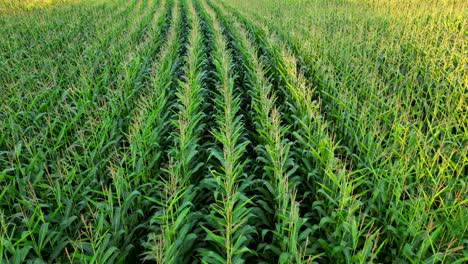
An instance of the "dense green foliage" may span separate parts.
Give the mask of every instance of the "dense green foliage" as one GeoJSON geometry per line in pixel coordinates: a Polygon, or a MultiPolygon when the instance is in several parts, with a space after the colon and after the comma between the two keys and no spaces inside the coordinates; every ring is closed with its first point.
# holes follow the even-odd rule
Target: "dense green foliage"
{"type": "Polygon", "coordinates": [[[462,263],[468,261],[468,87],[466,38],[468,7],[464,1],[342,0],[254,0],[30,0],[18,1],[0,0],[0,263],[126,263],[145,262],[170,263],[462,263]]]}

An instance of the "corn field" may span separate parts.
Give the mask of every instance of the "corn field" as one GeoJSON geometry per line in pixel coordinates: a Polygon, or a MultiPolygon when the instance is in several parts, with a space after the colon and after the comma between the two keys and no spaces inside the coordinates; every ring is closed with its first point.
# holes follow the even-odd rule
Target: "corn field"
{"type": "Polygon", "coordinates": [[[468,3],[460,0],[429,1],[415,0],[282,0],[0,0],[0,263],[282,263],[467,263],[468,259],[468,3]]]}

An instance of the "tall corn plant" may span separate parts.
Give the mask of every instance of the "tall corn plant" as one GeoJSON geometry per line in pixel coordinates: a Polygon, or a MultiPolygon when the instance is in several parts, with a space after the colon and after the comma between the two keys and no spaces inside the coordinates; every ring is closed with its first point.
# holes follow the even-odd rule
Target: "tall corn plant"
{"type": "MultiPolygon", "coordinates": [[[[162,150],[157,147],[161,144],[161,136],[157,133],[162,133],[166,130],[167,124],[166,116],[162,112],[168,99],[163,100],[175,68],[172,64],[176,56],[176,51],[169,48],[176,40],[176,33],[178,26],[178,20],[171,20],[177,8],[172,1],[162,1],[161,5],[163,10],[152,19],[151,26],[143,35],[146,40],[137,47],[138,54],[143,55],[141,65],[146,69],[142,73],[140,82],[141,87],[135,94],[135,108],[129,110],[127,114],[130,118],[126,132],[123,146],[111,161],[108,167],[115,193],[118,213],[115,220],[116,223],[123,223],[127,225],[127,239],[131,239],[133,243],[138,244],[138,248],[132,250],[132,255],[127,258],[122,258],[128,261],[135,261],[140,258],[142,238],[151,230],[150,223],[152,203],[143,197],[151,194],[155,191],[148,182],[154,172],[155,163],[159,161],[160,155],[155,155],[149,159],[145,159],[162,150]],[[157,76],[158,70],[168,74],[157,76]],[[162,100],[157,100],[158,96],[162,96],[162,100]],[[167,33],[169,27],[171,32],[167,33]],[[159,125],[156,121],[160,121],[159,125]]],[[[157,182],[160,175],[156,174],[152,182],[157,182]]]]}
{"type": "MultiPolygon", "coordinates": [[[[306,219],[299,216],[299,207],[296,201],[296,190],[289,182],[297,167],[290,153],[291,144],[285,137],[289,127],[282,126],[280,115],[275,105],[276,101],[271,85],[265,76],[263,64],[259,60],[255,46],[249,38],[243,27],[230,15],[224,15],[225,24],[230,25],[233,37],[238,40],[243,59],[243,69],[247,74],[250,87],[251,104],[254,110],[256,134],[259,144],[256,148],[261,166],[264,171],[263,177],[265,189],[270,191],[273,202],[269,213],[275,214],[274,228],[262,230],[262,237],[269,232],[273,232],[273,242],[262,243],[259,249],[268,250],[274,253],[281,263],[300,263],[312,260],[305,256],[310,230],[304,228],[306,219]]],[[[221,9],[217,8],[218,13],[221,17],[221,9]]]]}
{"type": "Polygon", "coordinates": [[[160,236],[152,238],[159,242],[151,247],[152,251],[146,256],[153,258],[159,263],[189,263],[191,257],[190,250],[197,236],[191,233],[196,223],[192,211],[193,187],[192,183],[197,183],[196,175],[203,164],[199,161],[200,149],[200,137],[203,130],[203,123],[204,115],[202,111],[204,98],[203,77],[203,64],[204,60],[202,39],[200,33],[200,22],[195,12],[192,2],[188,4],[184,1],[183,6],[188,9],[188,18],[191,29],[188,38],[187,49],[187,55],[185,59],[184,74],[178,84],[178,89],[176,95],[175,112],[171,120],[174,131],[171,135],[174,144],[169,149],[169,162],[164,174],[163,191],[166,195],[161,203],[164,203],[161,215],[157,218],[161,221],[160,236]]]}
{"type": "Polygon", "coordinates": [[[133,118],[138,115],[138,108],[133,107],[141,100],[146,100],[147,90],[152,89],[150,80],[153,67],[159,63],[158,59],[163,55],[161,50],[164,43],[169,23],[171,8],[171,2],[162,0],[159,4],[161,9],[157,12],[154,12],[151,18],[150,26],[141,31],[141,36],[142,40],[135,48],[135,57],[131,58],[131,64],[136,65],[140,69],[137,73],[136,77],[133,81],[134,88],[126,92],[127,95],[120,98],[126,101],[121,114],[126,122],[122,122],[121,131],[126,136],[122,138],[119,148],[116,148],[110,156],[110,160],[107,169],[111,177],[112,184],[108,188],[102,191],[109,197],[108,202],[114,206],[113,210],[108,214],[112,215],[111,221],[114,232],[123,235],[122,230],[126,230],[124,239],[120,239],[128,246],[132,245],[130,256],[123,254],[119,254],[119,261],[133,261],[140,256],[134,256],[140,253],[139,250],[140,236],[148,228],[146,210],[148,206],[141,196],[145,194],[145,187],[139,177],[135,176],[131,150],[132,128],[131,127],[133,118]]]}
{"type": "Polygon", "coordinates": [[[249,71],[253,89],[252,94],[252,101],[256,114],[256,131],[259,136],[261,145],[257,146],[257,151],[259,154],[259,160],[263,166],[267,189],[273,190],[272,194],[274,198],[275,228],[272,230],[274,243],[261,246],[272,251],[279,256],[279,263],[302,263],[306,261],[306,252],[308,235],[309,229],[301,230],[306,220],[307,219],[299,217],[299,208],[296,198],[296,189],[289,182],[297,168],[297,166],[292,157],[290,150],[292,143],[287,140],[285,135],[288,131],[288,127],[281,125],[281,117],[275,105],[275,96],[271,89],[271,85],[265,77],[262,64],[257,58],[254,46],[248,38],[246,33],[238,24],[234,24],[240,29],[240,34],[236,37],[242,41],[245,46],[245,62],[252,65],[245,66],[249,71]]]}
{"type": "Polygon", "coordinates": [[[139,108],[132,122],[130,137],[130,152],[135,170],[133,176],[136,182],[144,183],[141,187],[147,200],[150,204],[148,208],[151,213],[149,222],[145,223],[145,229],[151,231],[143,245],[146,250],[145,259],[152,259],[160,263],[177,261],[177,253],[174,249],[177,242],[171,224],[174,219],[175,209],[178,209],[177,204],[185,190],[179,190],[178,179],[173,177],[173,166],[164,172],[159,169],[167,149],[168,142],[163,139],[171,126],[170,119],[170,111],[166,111],[172,100],[169,90],[174,85],[173,81],[178,64],[180,49],[181,25],[182,21],[180,12],[186,10],[176,4],[172,9],[172,25],[158,63],[153,70],[151,79],[152,89],[148,89],[139,104],[139,108]]]}
{"type": "Polygon", "coordinates": [[[248,222],[250,217],[249,200],[243,195],[242,190],[246,184],[243,180],[243,169],[247,161],[242,159],[248,142],[244,138],[242,118],[239,114],[240,98],[234,94],[234,77],[232,73],[232,62],[230,52],[227,48],[227,44],[223,35],[223,31],[215,14],[204,1],[202,5],[204,20],[212,35],[213,50],[212,57],[218,78],[214,95],[215,116],[216,126],[212,131],[217,144],[209,150],[215,166],[211,170],[211,178],[207,180],[213,188],[215,196],[215,203],[210,206],[210,214],[206,216],[204,229],[207,235],[205,239],[212,247],[199,249],[204,262],[213,263],[242,263],[246,253],[251,251],[246,247],[254,231],[248,222]]]}
{"type": "Polygon", "coordinates": [[[133,113],[130,121],[128,137],[128,153],[132,170],[131,179],[136,186],[146,184],[151,180],[153,172],[156,172],[156,178],[160,176],[158,169],[164,147],[163,136],[167,131],[168,117],[169,113],[164,111],[169,99],[168,90],[172,82],[173,73],[176,65],[172,63],[177,60],[177,46],[172,49],[169,45],[176,44],[178,31],[177,27],[179,22],[174,15],[178,13],[177,7],[173,1],[167,1],[167,7],[168,11],[167,16],[171,19],[170,24],[169,32],[160,53],[155,61],[151,66],[148,79],[145,84],[145,88],[141,92],[140,99],[136,104],[136,108],[133,113]]]}

